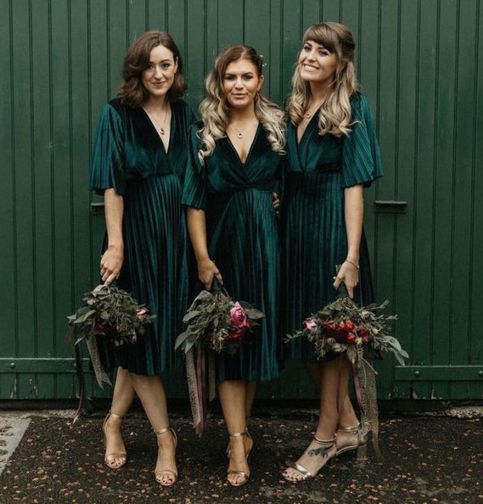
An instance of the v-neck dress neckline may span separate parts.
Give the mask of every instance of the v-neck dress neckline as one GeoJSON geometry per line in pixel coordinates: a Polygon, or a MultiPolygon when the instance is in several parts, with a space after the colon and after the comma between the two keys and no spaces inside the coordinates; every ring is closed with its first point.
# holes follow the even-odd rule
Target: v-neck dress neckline
{"type": "Polygon", "coordinates": [[[170,103],[171,112],[170,125],[168,146],[166,148],[164,143],[158,132],[154,123],[147,112],[144,107],[141,106],[142,111],[152,130],[152,131],[157,138],[161,145],[163,152],[167,157],[170,152],[172,144],[172,140],[174,132],[175,124],[175,107],[173,103],[170,103]]]}
{"type": "Polygon", "coordinates": [[[259,134],[261,126],[261,123],[259,122],[254,136],[249,148],[245,161],[242,161],[239,153],[229,136],[227,133],[225,137],[226,138],[230,146],[234,152],[239,162],[242,166],[246,165],[251,155],[256,142],[258,139],[259,134]]]}
{"type": "Polygon", "coordinates": [[[295,132],[295,138],[297,147],[300,148],[300,147],[305,140],[309,130],[311,129],[312,125],[313,122],[316,117],[318,117],[318,110],[313,114],[311,118],[308,122],[305,128],[299,142],[298,135],[298,125],[294,126],[295,132]]]}

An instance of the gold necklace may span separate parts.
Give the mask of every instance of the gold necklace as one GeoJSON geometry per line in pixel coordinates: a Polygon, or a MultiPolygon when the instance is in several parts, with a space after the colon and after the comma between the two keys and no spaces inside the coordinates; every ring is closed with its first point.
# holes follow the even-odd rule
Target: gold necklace
{"type": "Polygon", "coordinates": [[[244,137],[244,132],[237,127],[238,126],[233,125],[234,129],[235,128],[237,132],[237,136],[239,139],[243,139],[244,137]]]}
{"type": "MultiPolygon", "coordinates": [[[[245,134],[244,130],[242,130],[235,125],[236,124],[231,123],[230,126],[233,126],[237,133],[237,138],[242,139],[244,138],[245,134]]],[[[257,127],[258,125],[258,120],[257,122],[257,127]]],[[[249,124],[248,126],[250,126],[249,124]]]]}
{"type": "MultiPolygon", "coordinates": [[[[149,118],[153,121],[155,126],[159,132],[163,137],[166,133],[165,127],[161,126],[156,119],[147,109],[143,107],[149,118]]],[[[162,121],[163,124],[165,124],[169,109],[170,108],[167,108],[164,115],[164,119],[162,121]]]]}
{"type": "Polygon", "coordinates": [[[310,119],[317,110],[318,110],[325,100],[325,97],[324,99],[317,103],[315,108],[311,111],[310,110],[305,113],[304,116],[306,119],[310,119]]]}

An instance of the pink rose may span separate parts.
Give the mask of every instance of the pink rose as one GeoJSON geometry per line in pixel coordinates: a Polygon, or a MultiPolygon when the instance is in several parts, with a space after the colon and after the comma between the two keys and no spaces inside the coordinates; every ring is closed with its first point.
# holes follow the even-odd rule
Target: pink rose
{"type": "Polygon", "coordinates": [[[247,315],[245,311],[238,301],[230,310],[230,322],[235,328],[240,329],[245,329],[249,327],[247,315]]]}
{"type": "Polygon", "coordinates": [[[304,321],[304,323],[305,329],[309,331],[310,332],[314,332],[317,328],[317,323],[313,320],[315,319],[308,319],[304,321]]]}
{"type": "Polygon", "coordinates": [[[147,314],[148,314],[148,309],[146,307],[142,307],[138,309],[136,313],[138,318],[141,318],[147,314]]]}

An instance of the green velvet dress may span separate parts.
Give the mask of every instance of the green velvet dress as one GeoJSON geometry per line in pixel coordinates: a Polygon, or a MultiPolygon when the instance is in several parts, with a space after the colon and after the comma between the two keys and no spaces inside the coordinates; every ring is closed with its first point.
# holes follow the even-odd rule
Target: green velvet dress
{"type": "Polygon", "coordinates": [[[187,249],[187,231],[184,213],[181,205],[182,181],[186,165],[188,133],[190,125],[196,120],[191,109],[183,100],[176,100],[171,104],[172,112],[169,147],[167,152],[153,125],[143,108],[133,108],[122,105],[118,99],[114,99],[103,108],[97,130],[91,169],[90,188],[100,193],[109,188],[114,188],[117,193],[123,196],[124,208],[123,221],[124,261],[117,285],[131,293],[139,302],[147,305],[156,317],[135,345],[124,345],[116,348],[99,342],[101,359],[106,370],[112,370],[119,365],[132,372],[144,375],[159,375],[174,364],[174,341],[181,328],[181,320],[187,304],[188,290],[187,249]]]}
{"type": "Polygon", "coordinates": [[[263,128],[259,126],[245,163],[242,163],[231,141],[226,137],[217,141],[213,154],[205,160],[205,166],[201,165],[198,158],[200,143],[195,126],[191,131],[190,162],[186,172],[183,196],[183,205],[205,211],[209,254],[215,262],[223,277],[225,287],[234,300],[242,300],[252,304],[264,312],[265,317],[253,333],[246,336],[239,352],[234,356],[223,354],[217,358],[217,380],[270,380],[278,376],[281,345],[279,335],[279,237],[278,222],[274,208],[272,194],[281,175],[283,157],[272,151],[263,128]]]}
{"type": "MultiPolygon", "coordinates": [[[[282,206],[283,219],[282,272],[282,313],[284,334],[291,334],[300,329],[305,318],[319,310],[334,299],[335,293],[333,286],[336,265],[342,263],[347,256],[347,239],[344,212],[344,188],[362,184],[367,187],[382,174],[379,146],[375,134],[373,119],[365,96],[358,94],[351,99],[353,121],[351,134],[339,138],[329,134],[322,136],[318,135],[318,114],[314,114],[298,144],[297,137],[297,128],[289,124],[287,141],[288,163],[285,191],[282,206]]],[[[355,291],[355,302],[366,304],[373,301],[373,291],[366,239],[363,233],[360,250],[360,282],[355,291]]],[[[285,357],[307,361],[316,360],[313,345],[302,339],[296,339],[285,347],[285,357]]]]}

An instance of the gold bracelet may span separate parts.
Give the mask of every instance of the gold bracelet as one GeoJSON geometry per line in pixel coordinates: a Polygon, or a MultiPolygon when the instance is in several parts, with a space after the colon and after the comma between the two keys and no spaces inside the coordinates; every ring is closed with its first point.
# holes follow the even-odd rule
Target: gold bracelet
{"type": "Polygon", "coordinates": [[[346,259],[345,262],[347,262],[352,265],[358,270],[360,269],[359,265],[356,264],[350,260],[346,259]]]}

